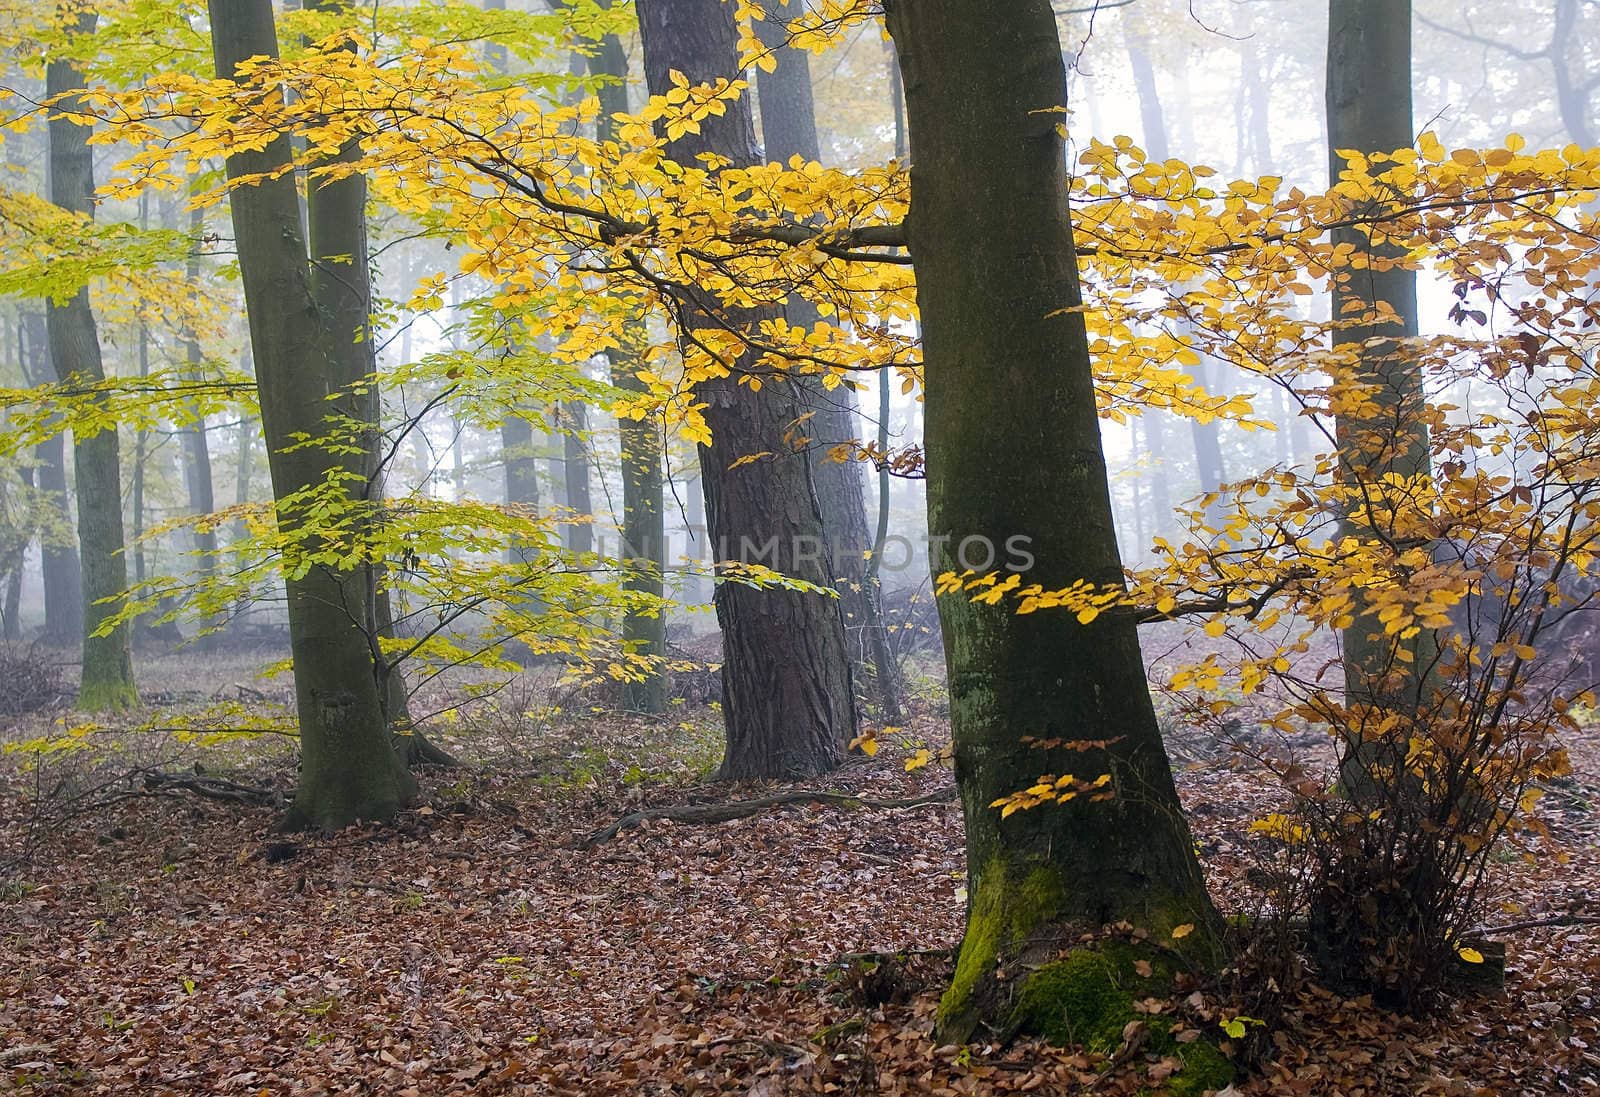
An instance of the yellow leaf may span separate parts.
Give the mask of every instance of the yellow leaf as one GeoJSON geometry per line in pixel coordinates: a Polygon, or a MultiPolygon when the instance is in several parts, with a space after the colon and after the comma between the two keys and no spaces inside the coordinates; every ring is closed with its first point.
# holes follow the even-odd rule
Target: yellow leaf
{"type": "Polygon", "coordinates": [[[1192,933],[1195,927],[1191,922],[1174,927],[1171,933],[1171,938],[1175,940],[1181,939],[1192,933]]]}
{"type": "Polygon", "coordinates": [[[1480,964],[1484,963],[1484,957],[1478,950],[1468,947],[1458,947],[1456,951],[1459,958],[1464,961],[1471,964],[1480,964]]]}
{"type": "Polygon", "coordinates": [[[1204,627],[1204,631],[1207,636],[1216,637],[1223,635],[1226,630],[1226,622],[1220,618],[1209,621],[1204,627]]]}
{"type": "Polygon", "coordinates": [[[1100,612],[1097,608],[1091,607],[1086,607],[1081,610],[1076,615],[1078,623],[1085,625],[1089,624],[1098,616],[1100,612]]]}

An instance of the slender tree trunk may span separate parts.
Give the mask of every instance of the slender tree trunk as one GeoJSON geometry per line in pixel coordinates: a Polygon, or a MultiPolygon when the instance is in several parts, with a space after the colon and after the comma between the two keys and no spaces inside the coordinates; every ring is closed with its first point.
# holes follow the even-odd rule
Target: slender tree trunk
{"type": "MultiPolygon", "coordinates": [[[[1166,116],[1159,94],[1159,85],[1151,60],[1142,43],[1129,31],[1127,49],[1139,104],[1146,151],[1152,161],[1164,162],[1171,156],[1166,116]]],[[[1189,424],[1196,457],[1196,467],[1199,489],[1203,493],[1214,491],[1225,479],[1217,420],[1206,424],[1191,418],[1189,424]]],[[[1210,387],[1206,365],[1203,361],[1196,369],[1196,379],[1204,389],[1210,387]]],[[[1216,507],[1206,509],[1214,512],[1216,507]]]]}
{"type": "MultiPolygon", "coordinates": [[[[625,588],[647,602],[624,613],[622,636],[627,649],[649,661],[634,678],[624,683],[624,707],[630,711],[657,715],[667,709],[667,680],[662,662],[666,656],[666,612],[658,608],[665,595],[664,453],[665,439],[662,422],[654,415],[639,419],[618,417],[623,501],[621,554],[626,568],[625,588]]],[[[627,56],[619,36],[606,35],[588,61],[591,75],[604,80],[597,90],[600,106],[596,137],[603,142],[617,139],[615,115],[629,112],[627,56]]],[[[637,375],[647,339],[642,320],[630,332],[634,344],[610,353],[612,384],[625,391],[641,394],[647,388],[637,375]]]]}
{"type": "MultiPolygon", "coordinates": [[[[856,729],[856,712],[842,616],[834,597],[783,589],[759,590],[734,580],[718,584],[715,600],[724,641],[723,703],[727,748],[721,772],[725,778],[802,777],[835,769],[856,729]]],[[[754,394],[730,377],[702,382],[696,389],[713,441],[699,450],[713,550],[718,559],[765,564],[782,573],[821,586],[830,586],[829,570],[822,565],[827,540],[808,459],[784,440],[805,409],[795,386],[778,380],[754,394]],[[734,468],[739,458],[761,453],[775,455],[734,468]]],[[[694,84],[738,76],[737,39],[733,8],[715,0],[650,0],[638,3],[648,84],[653,94],[664,94],[673,86],[669,74],[678,69],[694,84]]],[[[737,168],[759,162],[749,101],[743,97],[703,122],[699,134],[686,134],[669,145],[669,154],[680,163],[693,166],[701,153],[716,153],[737,168]]],[[[691,310],[704,303],[686,300],[691,310]]],[[[755,321],[756,312],[738,319],[755,321]]]]}
{"type": "MultiPolygon", "coordinates": [[[[858,687],[870,685],[875,702],[886,720],[899,719],[899,667],[888,654],[876,573],[868,564],[874,541],[867,524],[861,462],[836,460],[829,454],[836,446],[859,439],[859,419],[855,389],[844,384],[828,392],[817,380],[797,377],[793,382],[811,416],[806,433],[813,437],[808,450],[827,540],[826,546],[852,657],[859,671],[858,687]]],[[[758,34],[777,62],[772,71],[757,67],[757,86],[766,159],[786,164],[796,155],[806,162],[821,161],[807,52],[787,45],[786,21],[804,12],[800,0],[778,0],[767,7],[768,19],[757,24],[758,34]]],[[[811,328],[821,318],[813,304],[797,294],[785,303],[786,320],[797,327],[811,328]]]]}
{"type": "MultiPolygon", "coordinates": [[[[1400,265],[1381,262],[1405,255],[1405,248],[1350,227],[1333,231],[1333,243],[1367,257],[1360,267],[1335,272],[1332,301],[1336,347],[1356,347],[1354,367],[1340,381],[1371,394],[1375,411],[1370,417],[1343,416],[1335,423],[1340,476],[1371,493],[1374,506],[1356,505],[1346,520],[1347,533],[1363,538],[1393,526],[1396,499],[1382,488],[1385,476],[1427,476],[1430,463],[1420,371],[1397,341],[1418,335],[1416,273],[1400,265]],[[1382,302],[1392,309],[1397,319],[1377,324],[1372,316],[1382,302]]],[[[1336,149],[1391,152],[1412,145],[1411,8],[1410,0],[1330,0],[1326,95],[1331,179],[1336,185],[1346,164],[1336,149]]],[[[1360,606],[1342,636],[1347,705],[1417,703],[1426,679],[1416,671],[1430,664],[1432,633],[1427,629],[1405,643],[1388,636],[1374,615],[1360,606]],[[1401,646],[1410,647],[1410,661],[1398,656],[1401,646]]],[[[1396,761],[1389,756],[1404,749],[1351,737],[1341,762],[1344,792],[1359,800],[1371,793],[1376,774],[1396,761]]]]}
{"type": "MultiPolygon", "coordinates": [[[[207,425],[204,416],[198,416],[183,432],[184,473],[190,512],[198,516],[210,515],[216,510],[213,476],[207,425]]],[[[195,528],[193,548],[196,554],[197,582],[208,583],[215,572],[218,543],[215,528],[207,524],[195,528]]],[[[198,295],[200,276],[200,252],[205,234],[204,210],[197,208],[191,212],[190,229],[192,248],[186,267],[186,281],[198,295]]],[[[203,357],[197,334],[191,329],[182,333],[187,376],[190,381],[199,381],[202,375],[203,357]]],[[[216,622],[203,622],[198,644],[205,651],[215,646],[215,635],[209,630],[216,622]]]]}
{"type": "MultiPolygon", "coordinates": [[[[957,553],[965,539],[1025,537],[1035,565],[1025,578],[1053,590],[1082,580],[1116,587],[1124,580],[1115,535],[1067,201],[1067,157],[1057,126],[1067,84],[1050,0],[1013,0],[1000,19],[989,0],[892,0],[885,6],[904,76],[911,141],[912,201],[907,227],[924,329],[928,514],[935,573],[962,570],[957,553]]],[[[1128,617],[1107,613],[1086,626],[1062,611],[1017,615],[1014,604],[984,605],[957,594],[939,599],[949,676],[955,769],[966,821],[969,891],[967,926],[954,979],[939,1008],[940,1041],[963,1042],[983,1023],[1006,1033],[1025,1028],[1114,1049],[1134,1012],[1105,1005],[1133,976],[1119,949],[1078,945],[1081,934],[1122,920],[1149,931],[1152,941],[1204,962],[1213,958],[1215,922],[1153,712],[1134,624],[1128,617]],[[1088,795],[1004,817],[991,803],[1028,787],[1043,773],[1109,778],[1106,801],[1088,795]]]]}
{"type": "MultiPolygon", "coordinates": [[[[280,137],[261,150],[236,153],[227,160],[229,178],[258,175],[263,181],[233,190],[230,198],[275,495],[278,500],[318,484],[340,461],[353,462],[353,472],[367,468],[367,453],[341,458],[314,446],[292,447],[295,436],[326,437],[330,412],[358,422],[364,413],[344,388],[339,351],[316,297],[301,223],[301,205],[292,174],[268,178],[292,157],[288,138],[280,137]]],[[[285,827],[335,829],[360,819],[388,819],[415,795],[416,784],[391,745],[364,617],[368,591],[365,569],[316,566],[300,577],[290,570],[286,582],[302,749],[301,776],[285,827]]],[[[242,61],[254,56],[278,56],[271,0],[211,0],[209,7],[217,73],[230,77],[242,61]]],[[[286,508],[279,517],[286,531],[295,534],[301,518],[286,508]]]]}
{"type": "MultiPolygon", "coordinates": [[[[51,645],[76,645],[81,639],[84,600],[74,524],[68,498],[64,436],[56,433],[35,445],[33,453],[42,514],[39,528],[45,621],[42,640],[51,645]]],[[[29,385],[45,384],[54,373],[50,360],[45,313],[26,309],[19,317],[19,331],[24,343],[23,368],[29,385]]]]}
{"type": "MultiPolygon", "coordinates": [[[[101,633],[104,622],[120,610],[127,586],[118,435],[114,428],[91,434],[77,433],[74,439],[74,462],[78,507],[78,528],[83,590],[82,673],[78,705],[88,711],[123,711],[137,704],[128,627],[125,623],[101,633]]],[[[69,113],[78,109],[76,97],[63,100],[50,120],[50,200],[64,209],[89,217],[94,215],[92,157],[88,143],[89,129],[69,113]]],[[[99,338],[86,286],[64,304],[47,304],[48,337],[54,369],[63,381],[73,378],[92,383],[104,379],[99,338]]],[[[69,61],[50,62],[46,79],[48,96],[71,96],[86,85],[69,61]]],[[[77,16],[76,33],[93,34],[96,16],[85,11],[77,16]]]]}
{"type": "Polygon", "coordinates": [[[585,443],[588,428],[587,407],[580,401],[566,401],[561,408],[563,482],[565,487],[565,505],[575,520],[568,523],[564,540],[566,547],[573,552],[586,553],[592,551],[594,542],[592,524],[593,507],[589,479],[589,463],[585,443]]]}

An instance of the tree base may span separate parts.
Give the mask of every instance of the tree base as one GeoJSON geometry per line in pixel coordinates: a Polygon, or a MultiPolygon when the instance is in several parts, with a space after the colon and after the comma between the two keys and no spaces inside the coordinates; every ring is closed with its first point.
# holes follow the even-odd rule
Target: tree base
{"type": "Polygon", "coordinates": [[[1235,1078],[1235,1066],[1214,1040],[1203,1035],[1184,1043],[1175,1039],[1173,1018],[1139,1011],[1135,1005],[1144,998],[1168,996],[1172,989],[1176,955],[1147,942],[1107,939],[1079,946],[1057,959],[1034,966],[1019,960],[1013,978],[996,978],[975,988],[975,1002],[987,1003],[985,1011],[1000,1019],[999,1030],[1005,1039],[1023,1032],[1040,1036],[1053,1044],[1078,1047],[1116,1061],[1136,1055],[1151,1055],[1179,1060],[1182,1066],[1161,1082],[1161,1092],[1178,1097],[1194,1097],[1226,1087],[1235,1078]]]}
{"type": "Polygon", "coordinates": [[[137,690],[133,682],[116,680],[86,681],[81,685],[77,701],[77,708],[85,712],[100,713],[125,713],[137,708],[139,701],[137,690]]]}
{"type": "Polygon", "coordinates": [[[359,782],[352,784],[322,784],[302,782],[289,809],[276,827],[281,832],[314,832],[329,833],[359,822],[387,822],[416,798],[418,787],[415,779],[395,755],[392,766],[384,771],[365,775],[359,782]]]}

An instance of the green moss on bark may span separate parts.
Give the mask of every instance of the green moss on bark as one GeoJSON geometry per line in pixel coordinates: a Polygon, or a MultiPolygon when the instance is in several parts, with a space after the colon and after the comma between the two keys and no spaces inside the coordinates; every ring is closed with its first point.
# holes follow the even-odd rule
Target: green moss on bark
{"type": "Polygon", "coordinates": [[[1018,883],[1009,881],[1005,861],[995,857],[978,876],[955,974],[942,999],[939,1011],[940,1027],[969,1030],[976,1006],[975,995],[1005,953],[1019,947],[1031,932],[1048,922],[1061,903],[1062,885],[1057,875],[1045,866],[1037,867],[1018,883]]]}

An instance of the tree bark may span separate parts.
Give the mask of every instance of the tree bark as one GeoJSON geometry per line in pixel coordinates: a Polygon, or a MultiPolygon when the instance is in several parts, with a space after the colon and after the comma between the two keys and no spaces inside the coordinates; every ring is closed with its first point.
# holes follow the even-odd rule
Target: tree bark
{"type": "MultiPolygon", "coordinates": [[[[356,422],[365,414],[344,387],[340,353],[316,298],[293,174],[265,178],[292,158],[288,137],[279,137],[261,150],[234,153],[226,162],[230,178],[262,175],[262,181],[233,190],[230,199],[275,496],[279,500],[318,484],[342,460],[364,471],[368,454],[340,457],[314,446],[292,447],[296,435],[326,437],[330,412],[356,422]]],[[[387,819],[415,796],[416,784],[391,745],[364,619],[368,590],[365,569],[315,567],[298,576],[292,566],[285,577],[302,749],[301,776],[294,801],[283,823],[288,828],[336,829],[360,819],[387,819]]],[[[254,56],[277,56],[277,40],[270,0],[211,0],[209,7],[217,73],[230,78],[242,61],[254,56]]],[[[300,533],[301,518],[290,508],[280,508],[280,522],[290,534],[300,533]]]]}
{"type": "MultiPolygon", "coordinates": [[[[1369,417],[1341,416],[1335,423],[1340,476],[1372,496],[1374,507],[1356,506],[1345,522],[1347,534],[1366,538],[1395,520],[1381,488],[1385,476],[1418,477],[1430,472],[1428,436],[1422,417],[1425,399],[1419,370],[1398,342],[1419,333],[1415,272],[1392,262],[1405,255],[1405,248],[1351,227],[1333,231],[1333,243],[1363,257],[1363,266],[1337,270],[1333,283],[1334,345],[1359,347],[1353,371],[1337,380],[1371,393],[1376,411],[1369,417]],[[1395,312],[1394,321],[1376,322],[1374,312],[1384,302],[1395,312]]],[[[1412,144],[1411,0],[1330,0],[1326,96],[1331,182],[1337,184],[1346,164],[1338,149],[1388,153],[1412,144]]],[[[1432,663],[1432,631],[1424,630],[1405,643],[1386,635],[1381,624],[1358,603],[1352,624],[1342,634],[1347,706],[1417,704],[1427,679],[1417,672],[1432,663]],[[1397,657],[1402,643],[1412,651],[1409,663],[1397,657]]],[[[1340,761],[1343,791],[1360,801],[1371,791],[1377,774],[1393,761],[1382,743],[1367,742],[1352,733],[1340,761]]]]}
{"type": "MultiPolygon", "coordinates": [[[[114,428],[91,434],[74,434],[74,463],[78,509],[78,531],[82,578],[82,673],[78,704],[87,711],[125,711],[137,704],[128,625],[121,624],[97,636],[106,620],[120,610],[127,585],[118,434],[114,428]]],[[[47,65],[47,96],[63,96],[49,122],[50,200],[67,211],[94,217],[92,156],[88,141],[90,127],[78,123],[76,94],[86,86],[71,62],[56,60],[47,65]]],[[[86,285],[64,304],[47,304],[47,328],[52,362],[59,379],[98,382],[105,378],[96,325],[86,285]]],[[[92,34],[97,17],[91,12],[81,12],[76,18],[76,34],[92,34]]]]}
{"type": "MultiPolygon", "coordinates": [[[[856,729],[855,705],[842,616],[835,598],[784,589],[758,590],[738,581],[720,581],[714,598],[724,639],[723,702],[727,747],[721,771],[723,778],[798,778],[835,769],[856,729]]],[[[696,387],[713,441],[699,450],[711,538],[716,559],[765,564],[785,575],[829,587],[830,573],[820,558],[826,550],[825,530],[808,460],[784,440],[805,409],[796,387],[777,378],[756,395],[731,376],[703,382],[696,387]],[[775,455],[734,469],[737,459],[758,452],[775,455]]],[[[656,95],[671,89],[670,71],[679,70],[694,84],[738,76],[737,37],[732,8],[716,0],[650,0],[638,4],[648,87],[656,95]]],[[[749,100],[743,97],[702,122],[700,133],[683,135],[667,151],[680,164],[698,165],[697,155],[711,151],[738,167],[759,163],[749,100]]],[[[711,304],[704,301],[683,301],[689,316],[711,304]]],[[[736,317],[753,323],[759,312],[736,317]]]]}
{"type": "MultiPolygon", "coordinates": [[[[861,462],[834,460],[829,451],[859,438],[858,402],[854,388],[844,383],[829,392],[815,379],[797,376],[793,383],[811,417],[805,432],[813,438],[807,449],[826,534],[826,548],[860,688],[869,685],[885,721],[899,720],[899,668],[888,652],[876,573],[868,564],[875,541],[867,523],[861,462]]],[[[776,61],[774,70],[756,69],[765,158],[785,164],[797,155],[805,162],[821,161],[807,52],[786,44],[786,21],[804,11],[798,0],[775,0],[767,9],[768,18],[756,24],[757,33],[776,61]]],[[[813,304],[797,294],[787,300],[784,313],[789,324],[810,329],[821,318],[813,304]]]]}
{"type": "MultiPolygon", "coordinates": [[[[1124,581],[1115,535],[1069,215],[1065,147],[1057,128],[1067,83],[1049,0],[1015,0],[1001,19],[987,0],[892,0],[885,7],[904,76],[911,143],[912,198],[907,233],[916,268],[924,335],[927,493],[935,572],[962,570],[957,551],[967,538],[1024,538],[1036,561],[1026,580],[1054,589],[1081,580],[1114,586],[1124,581]]],[[[1016,614],[1014,604],[982,605],[958,594],[939,599],[949,677],[955,768],[966,820],[969,903],[958,967],[939,1011],[940,1042],[965,1041],[981,1023],[1007,1033],[1023,1028],[1097,1044],[1089,1028],[1134,1018],[1081,1017],[1072,990],[1085,978],[1116,980],[1121,964],[1111,953],[1078,946],[1079,934],[1126,920],[1198,964],[1213,959],[1215,919],[1172,780],[1146,683],[1135,626],[1113,613],[1082,626],[1067,612],[1016,614]],[[1110,778],[1111,799],[1079,798],[1002,817],[992,802],[1029,786],[1043,773],[1110,778]],[[1027,737],[1062,741],[1059,748],[1031,745],[1027,737]]]]}
{"type": "MultiPolygon", "coordinates": [[[[667,708],[667,680],[663,661],[666,657],[666,613],[660,607],[665,591],[664,453],[666,444],[662,422],[655,416],[636,419],[618,417],[623,504],[621,537],[626,589],[646,603],[628,608],[622,622],[622,639],[627,650],[649,661],[623,684],[623,706],[628,711],[649,714],[662,714],[667,708]]],[[[629,112],[627,56],[619,36],[607,34],[589,60],[590,74],[605,81],[596,89],[601,106],[596,138],[602,142],[616,140],[616,114],[629,112]]],[[[637,375],[647,338],[642,321],[628,332],[633,343],[609,354],[613,385],[627,392],[642,393],[647,388],[637,375]]]]}
{"type": "MultiPolygon", "coordinates": [[[[215,510],[215,493],[207,425],[202,415],[183,431],[184,474],[190,512],[198,516],[211,515],[215,510]]],[[[218,541],[215,529],[208,524],[195,529],[193,546],[197,557],[198,582],[207,583],[215,572],[218,541]]],[[[186,265],[186,279],[195,293],[199,293],[200,269],[200,251],[205,233],[204,210],[197,208],[191,212],[190,223],[192,249],[186,265]]],[[[182,334],[188,380],[199,381],[203,366],[202,349],[195,331],[187,330],[182,334]]],[[[210,630],[217,622],[205,621],[198,642],[203,651],[215,647],[215,636],[210,630]]]]}
{"type": "Polygon", "coordinates": [[[573,520],[567,523],[564,544],[571,551],[579,553],[592,552],[594,544],[592,522],[593,507],[589,479],[589,464],[584,439],[588,430],[588,414],[586,405],[580,401],[566,401],[559,410],[562,441],[563,480],[565,487],[565,504],[573,520]]]}

